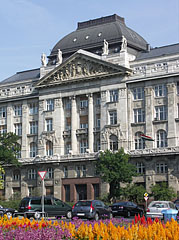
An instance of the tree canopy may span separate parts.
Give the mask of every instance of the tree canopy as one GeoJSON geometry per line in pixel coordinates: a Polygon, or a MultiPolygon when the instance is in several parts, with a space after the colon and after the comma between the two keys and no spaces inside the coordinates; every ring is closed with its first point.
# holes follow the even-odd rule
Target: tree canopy
{"type": "Polygon", "coordinates": [[[137,175],[136,171],[136,167],[128,162],[129,160],[129,155],[125,153],[123,148],[122,148],[117,152],[112,152],[109,150],[104,151],[106,152],[101,152],[98,160],[96,165],[96,169],[100,176],[105,182],[109,183],[110,187],[109,195],[109,199],[118,197],[120,194],[121,189],[120,187],[120,183],[128,183],[132,182],[132,177],[137,175]]]}
{"type": "Polygon", "coordinates": [[[19,145],[17,142],[19,138],[17,135],[11,132],[8,133],[0,134],[0,165],[3,166],[5,164],[12,164],[18,166],[19,163],[18,162],[17,156],[20,150],[19,145]]]}
{"type": "Polygon", "coordinates": [[[126,200],[126,199],[130,201],[132,201],[138,203],[144,202],[144,193],[146,192],[146,188],[145,190],[144,186],[140,185],[139,186],[135,184],[128,184],[126,187],[121,189],[122,191],[121,190],[122,194],[121,192],[122,197],[126,200]]]}
{"type": "Polygon", "coordinates": [[[171,200],[176,197],[176,195],[173,188],[172,187],[168,187],[166,183],[162,182],[164,183],[158,184],[156,184],[151,187],[151,194],[154,198],[154,200],[171,200]]]}

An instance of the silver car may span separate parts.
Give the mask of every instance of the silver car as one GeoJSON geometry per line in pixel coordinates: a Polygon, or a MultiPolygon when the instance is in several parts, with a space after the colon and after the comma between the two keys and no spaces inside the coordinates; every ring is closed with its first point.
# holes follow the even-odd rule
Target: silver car
{"type": "Polygon", "coordinates": [[[176,207],[174,203],[170,201],[152,201],[149,205],[147,209],[146,216],[147,217],[149,217],[153,219],[156,218],[163,219],[163,215],[162,211],[168,209],[176,209],[176,207]]]}

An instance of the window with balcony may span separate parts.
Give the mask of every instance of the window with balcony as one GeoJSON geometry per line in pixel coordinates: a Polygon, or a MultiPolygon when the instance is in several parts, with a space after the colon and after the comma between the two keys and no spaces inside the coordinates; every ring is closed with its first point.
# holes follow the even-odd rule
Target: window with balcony
{"type": "Polygon", "coordinates": [[[80,145],[80,153],[86,153],[86,151],[88,148],[88,141],[86,139],[82,139],[84,140],[81,140],[80,145]]]}
{"type": "Polygon", "coordinates": [[[48,179],[53,179],[54,177],[54,169],[52,168],[47,168],[47,172],[46,177],[48,179]]]}
{"type": "Polygon", "coordinates": [[[166,131],[162,130],[158,130],[160,131],[157,131],[157,148],[167,147],[168,146],[167,135],[166,131]]]}
{"type": "Polygon", "coordinates": [[[0,118],[6,118],[7,116],[7,108],[5,107],[0,107],[0,118]]]}
{"type": "Polygon", "coordinates": [[[168,171],[168,167],[166,163],[157,163],[156,166],[156,172],[159,173],[167,173],[168,171]]]}
{"type": "Polygon", "coordinates": [[[64,174],[64,178],[68,178],[68,167],[66,166],[65,165],[63,170],[64,174]]]}
{"type": "Polygon", "coordinates": [[[141,139],[141,134],[144,134],[141,132],[137,132],[135,135],[135,149],[145,149],[145,141],[142,137],[141,139]]]}
{"type": "Polygon", "coordinates": [[[154,91],[155,89],[155,97],[165,97],[167,95],[167,91],[166,86],[165,84],[160,84],[162,85],[156,85],[154,91]]]}
{"type": "Polygon", "coordinates": [[[110,139],[110,150],[113,151],[117,151],[118,149],[118,140],[117,136],[113,135],[111,135],[109,141],[110,139]]]}
{"type": "Polygon", "coordinates": [[[140,108],[136,109],[134,109],[134,122],[137,123],[141,122],[145,122],[145,113],[144,109],[140,108]]]}
{"type": "Polygon", "coordinates": [[[110,102],[118,102],[118,89],[114,90],[109,91],[110,97],[110,102]]]}
{"type": "Polygon", "coordinates": [[[167,120],[167,108],[164,104],[163,106],[156,106],[155,109],[155,120],[167,120]]]}
{"type": "Polygon", "coordinates": [[[46,101],[46,110],[49,111],[53,111],[54,109],[54,99],[49,99],[47,100],[46,101]]]}
{"type": "Polygon", "coordinates": [[[22,105],[15,105],[14,108],[14,115],[17,116],[22,116],[22,105]]]}
{"type": "Polygon", "coordinates": [[[47,132],[52,131],[53,131],[53,119],[46,119],[46,130],[47,132]]]}
{"type": "Polygon", "coordinates": [[[117,111],[115,110],[113,111],[111,111],[109,112],[110,124],[111,125],[117,124],[117,111]]]}
{"type": "Polygon", "coordinates": [[[28,170],[28,179],[31,180],[35,180],[37,176],[36,169],[32,169],[34,168],[28,170]]]}
{"type": "Polygon", "coordinates": [[[21,136],[22,136],[22,124],[20,123],[16,123],[18,124],[14,124],[14,130],[16,135],[21,136]]]}
{"type": "Polygon", "coordinates": [[[30,157],[35,157],[37,154],[37,144],[33,142],[31,143],[30,144],[30,157]]]}
{"type": "Polygon", "coordinates": [[[53,154],[53,143],[51,141],[47,141],[46,144],[46,155],[48,156],[52,156],[53,154]]]}
{"type": "Polygon", "coordinates": [[[145,167],[144,163],[140,162],[137,162],[136,165],[137,173],[140,174],[145,174],[145,167]]]}
{"type": "Polygon", "coordinates": [[[85,129],[88,128],[88,116],[86,115],[84,116],[80,116],[80,127],[81,129],[85,129]]]}
{"type": "Polygon", "coordinates": [[[140,87],[138,88],[134,88],[133,90],[133,94],[134,100],[143,100],[144,98],[144,88],[140,87]]]}
{"type": "Polygon", "coordinates": [[[34,122],[30,122],[30,134],[37,134],[38,132],[38,122],[36,121],[32,121],[34,122]]]}
{"type": "Polygon", "coordinates": [[[7,125],[0,125],[0,134],[4,134],[7,133],[7,125]]]}
{"type": "Polygon", "coordinates": [[[29,114],[32,115],[38,114],[38,103],[30,103],[29,106],[29,114]]]}

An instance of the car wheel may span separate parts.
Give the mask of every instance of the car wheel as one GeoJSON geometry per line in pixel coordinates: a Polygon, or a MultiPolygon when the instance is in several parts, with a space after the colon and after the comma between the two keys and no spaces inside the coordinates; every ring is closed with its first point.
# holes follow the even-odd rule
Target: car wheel
{"type": "Polygon", "coordinates": [[[7,212],[6,214],[8,218],[12,217],[13,213],[12,215],[12,212],[7,212]]]}
{"type": "Polygon", "coordinates": [[[72,212],[70,211],[68,211],[66,215],[67,218],[70,219],[72,218],[72,212]]]}
{"type": "Polygon", "coordinates": [[[95,213],[94,218],[95,221],[98,221],[99,219],[99,214],[97,213],[95,213]]]}
{"type": "Polygon", "coordinates": [[[131,216],[131,214],[129,210],[127,213],[127,217],[130,218],[131,216]]]}
{"type": "Polygon", "coordinates": [[[37,211],[37,212],[34,213],[34,218],[38,220],[41,218],[41,213],[37,211]]]}
{"type": "Polygon", "coordinates": [[[113,214],[111,212],[109,215],[109,219],[112,219],[113,218],[113,214]]]}

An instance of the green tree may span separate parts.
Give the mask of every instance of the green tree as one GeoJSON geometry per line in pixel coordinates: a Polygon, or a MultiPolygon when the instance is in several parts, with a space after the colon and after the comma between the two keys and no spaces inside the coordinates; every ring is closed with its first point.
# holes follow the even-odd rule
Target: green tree
{"type": "Polygon", "coordinates": [[[98,161],[96,165],[96,169],[102,179],[110,185],[109,195],[109,199],[115,198],[120,196],[121,192],[120,182],[121,183],[128,183],[132,182],[132,177],[137,175],[136,172],[136,167],[128,162],[129,160],[129,155],[125,153],[123,148],[121,148],[118,152],[114,153],[109,150],[104,151],[106,152],[101,152],[98,161]]]}
{"type": "Polygon", "coordinates": [[[163,183],[154,185],[151,188],[151,194],[154,198],[154,200],[171,200],[176,197],[176,195],[173,188],[172,187],[168,187],[166,183],[164,181],[163,183]]]}
{"type": "Polygon", "coordinates": [[[139,186],[135,184],[128,184],[126,187],[121,189],[121,194],[123,198],[127,200],[137,202],[135,203],[140,203],[144,201],[144,193],[146,192],[146,188],[145,190],[144,186],[140,185],[139,186]]]}

